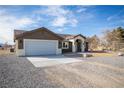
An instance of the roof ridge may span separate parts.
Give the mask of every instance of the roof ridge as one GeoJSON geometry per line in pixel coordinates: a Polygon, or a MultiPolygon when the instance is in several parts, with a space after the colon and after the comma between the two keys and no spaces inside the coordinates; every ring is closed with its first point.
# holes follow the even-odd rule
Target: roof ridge
{"type": "Polygon", "coordinates": [[[26,31],[18,35],[15,36],[20,37],[23,35],[25,35],[29,33],[32,33],[40,29],[43,30],[45,30],[52,34],[56,35],[58,38],[65,39],[52,31],[44,27],[41,27],[39,28],[28,31],[26,31]]]}

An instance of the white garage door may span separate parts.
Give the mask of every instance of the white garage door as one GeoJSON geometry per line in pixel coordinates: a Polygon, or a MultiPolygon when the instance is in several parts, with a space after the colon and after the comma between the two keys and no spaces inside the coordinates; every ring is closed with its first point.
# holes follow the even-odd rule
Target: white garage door
{"type": "Polygon", "coordinates": [[[25,46],[25,54],[28,55],[45,55],[56,54],[56,50],[58,43],[57,45],[58,41],[56,40],[31,40],[28,39],[24,40],[25,44],[24,42],[25,46]]]}

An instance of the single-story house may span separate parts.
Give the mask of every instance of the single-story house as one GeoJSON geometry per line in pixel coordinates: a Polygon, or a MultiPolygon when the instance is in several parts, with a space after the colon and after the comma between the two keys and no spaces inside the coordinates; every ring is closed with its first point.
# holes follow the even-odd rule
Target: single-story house
{"type": "Polygon", "coordinates": [[[86,40],[86,36],[85,38],[84,36],[80,34],[76,35],[64,34],[57,34],[44,27],[40,28],[30,31],[16,30],[14,30],[14,35],[15,47],[16,55],[21,56],[26,56],[41,55],[45,55],[60,54],[68,52],[83,52],[88,50],[88,44],[86,40]]]}

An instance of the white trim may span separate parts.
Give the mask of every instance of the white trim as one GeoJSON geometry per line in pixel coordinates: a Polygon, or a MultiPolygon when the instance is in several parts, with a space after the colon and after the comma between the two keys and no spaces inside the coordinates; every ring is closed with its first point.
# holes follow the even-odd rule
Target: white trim
{"type": "Polygon", "coordinates": [[[74,39],[71,39],[68,41],[72,42],[72,52],[77,52],[75,50],[75,46],[74,41],[75,43],[74,39]]]}
{"type": "Polygon", "coordinates": [[[24,43],[23,45],[23,49],[18,49],[18,40],[15,40],[16,48],[15,46],[16,55],[19,56],[25,56],[25,52],[24,43]]]}
{"type": "Polygon", "coordinates": [[[23,49],[18,49],[18,40],[16,40],[15,44],[16,42],[16,55],[19,56],[26,56],[25,52],[26,50],[26,41],[50,41],[53,42],[51,41],[55,42],[56,41],[56,54],[59,55],[57,54],[62,54],[62,49],[59,49],[58,46],[58,42],[60,41],[56,40],[47,40],[35,39],[23,39],[23,49]]]}
{"type": "Polygon", "coordinates": [[[81,51],[84,52],[85,47],[84,43],[85,39],[83,37],[79,36],[78,36],[73,39],[68,40],[72,42],[72,52],[76,52],[76,47],[75,42],[78,38],[79,39],[82,41],[81,47],[81,51]]]}
{"type": "Polygon", "coordinates": [[[57,40],[49,40],[37,39],[24,39],[24,41],[59,41],[57,40]]]}
{"type": "Polygon", "coordinates": [[[61,54],[62,52],[62,50],[58,48],[58,42],[60,41],[56,40],[46,40],[36,39],[24,39],[24,47],[26,52],[26,46],[25,42],[30,41],[45,41],[43,42],[47,41],[48,43],[48,41],[52,42],[53,41],[53,43],[56,42],[56,54],[61,54]]]}
{"type": "Polygon", "coordinates": [[[62,49],[68,49],[69,47],[69,42],[67,41],[63,41],[62,44],[62,49]],[[67,47],[64,47],[63,44],[66,43],[67,45],[67,47]]]}

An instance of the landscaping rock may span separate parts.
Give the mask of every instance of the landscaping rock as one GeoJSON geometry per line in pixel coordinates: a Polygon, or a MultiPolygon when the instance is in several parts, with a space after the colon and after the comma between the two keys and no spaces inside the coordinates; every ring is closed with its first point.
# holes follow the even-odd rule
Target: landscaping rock
{"type": "Polygon", "coordinates": [[[120,52],[119,51],[118,56],[124,56],[124,53],[120,52]]]}
{"type": "Polygon", "coordinates": [[[84,58],[88,57],[92,57],[94,55],[87,53],[83,54],[82,54],[84,58]]]}

